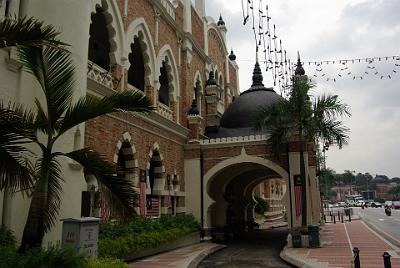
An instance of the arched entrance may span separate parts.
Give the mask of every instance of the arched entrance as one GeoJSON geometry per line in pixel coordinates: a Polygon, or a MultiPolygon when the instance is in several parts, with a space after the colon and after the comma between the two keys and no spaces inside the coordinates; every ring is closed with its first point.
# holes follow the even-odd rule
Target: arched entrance
{"type": "MultiPolygon", "coordinates": [[[[257,203],[254,198],[254,188],[263,181],[270,179],[279,178],[284,181],[288,181],[288,173],[278,165],[265,158],[250,156],[242,152],[240,156],[228,159],[216,165],[205,174],[206,190],[205,207],[206,215],[204,224],[205,229],[212,230],[213,235],[226,234],[230,235],[243,232],[247,230],[253,226],[254,218],[254,208],[257,203]]],[[[289,201],[284,198],[286,204],[289,201]]]]}

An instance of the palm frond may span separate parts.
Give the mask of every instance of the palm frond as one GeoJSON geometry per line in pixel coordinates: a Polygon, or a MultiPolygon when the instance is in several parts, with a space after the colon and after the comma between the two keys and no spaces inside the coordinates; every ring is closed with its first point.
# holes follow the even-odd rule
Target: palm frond
{"type": "Polygon", "coordinates": [[[64,180],[62,176],[62,169],[60,163],[53,157],[47,168],[48,169],[47,188],[47,198],[45,203],[44,212],[44,232],[47,232],[57,223],[61,202],[62,184],[64,180]]]}
{"type": "Polygon", "coordinates": [[[113,95],[99,99],[88,96],[83,97],[72,107],[68,110],[64,117],[61,128],[59,133],[61,134],[71,128],[90,119],[110,113],[119,111],[141,113],[148,113],[153,110],[150,100],[140,92],[129,91],[125,91],[120,93],[114,93],[113,95]]]}
{"type": "Polygon", "coordinates": [[[350,129],[344,126],[342,122],[331,119],[327,119],[321,122],[320,121],[320,126],[318,127],[318,131],[317,136],[323,139],[324,140],[328,141],[332,144],[336,144],[341,149],[343,145],[347,145],[348,144],[350,129]]]}
{"type": "Polygon", "coordinates": [[[0,185],[0,189],[3,190],[30,192],[33,184],[33,168],[27,158],[31,153],[22,145],[32,142],[35,138],[34,132],[32,127],[33,123],[33,114],[28,110],[24,109],[22,105],[12,104],[4,105],[0,101],[0,185]]]}
{"type": "Polygon", "coordinates": [[[351,112],[349,106],[346,104],[342,103],[337,95],[322,95],[317,97],[315,101],[313,103],[313,107],[314,115],[321,118],[322,120],[324,117],[333,118],[339,116],[341,117],[346,116],[351,116],[351,112]]]}
{"type": "Polygon", "coordinates": [[[56,123],[70,106],[71,104],[73,94],[74,74],[74,67],[71,59],[70,52],[51,47],[47,47],[43,49],[39,47],[28,47],[24,46],[19,48],[21,61],[24,65],[34,76],[40,84],[45,95],[47,111],[47,113],[42,113],[47,116],[47,133],[53,133],[57,131],[57,129],[55,129],[56,123]]]}
{"type": "Polygon", "coordinates": [[[45,26],[43,22],[37,20],[31,17],[29,18],[14,18],[6,17],[0,21],[0,48],[20,45],[29,46],[35,46],[39,47],[45,45],[54,46],[67,45],[55,39],[60,34],[54,28],[53,26],[49,25],[45,26]]]}
{"type": "Polygon", "coordinates": [[[122,217],[133,217],[135,214],[135,208],[137,205],[137,193],[135,192],[133,182],[123,177],[116,176],[115,167],[111,164],[103,159],[100,155],[94,151],[87,148],[82,149],[65,154],[68,157],[81,164],[85,169],[85,173],[94,175],[100,183],[106,187],[111,193],[111,201],[116,207],[122,217]]]}

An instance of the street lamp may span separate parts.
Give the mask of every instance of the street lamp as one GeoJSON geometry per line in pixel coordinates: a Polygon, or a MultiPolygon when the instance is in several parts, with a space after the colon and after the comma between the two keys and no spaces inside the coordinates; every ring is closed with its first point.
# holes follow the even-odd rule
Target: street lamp
{"type": "Polygon", "coordinates": [[[325,183],[325,194],[328,198],[328,187],[326,169],[326,152],[329,148],[330,144],[327,140],[323,145],[323,150],[322,148],[323,156],[324,171],[325,183]]]}

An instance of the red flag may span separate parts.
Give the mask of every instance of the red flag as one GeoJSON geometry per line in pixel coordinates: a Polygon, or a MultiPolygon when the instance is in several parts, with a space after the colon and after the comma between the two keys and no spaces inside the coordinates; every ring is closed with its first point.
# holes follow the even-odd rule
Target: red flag
{"type": "Polygon", "coordinates": [[[146,214],[146,174],[145,170],[141,170],[140,173],[140,177],[139,188],[140,188],[139,195],[140,216],[145,216],[146,214]]]}
{"type": "Polygon", "coordinates": [[[295,197],[295,203],[296,215],[297,217],[301,215],[302,211],[302,186],[296,186],[294,187],[295,197]]]}
{"type": "Polygon", "coordinates": [[[296,217],[299,217],[302,213],[302,186],[301,179],[300,175],[295,175],[294,178],[294,191],[295,203],[296,217]]]}

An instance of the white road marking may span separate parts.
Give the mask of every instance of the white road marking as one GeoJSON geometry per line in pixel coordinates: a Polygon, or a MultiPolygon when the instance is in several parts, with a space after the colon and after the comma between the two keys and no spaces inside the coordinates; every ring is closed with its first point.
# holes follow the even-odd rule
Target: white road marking
{"type": "Polygon", "coordinates": [[[379,219],[379,221],[384,221],[384,219],[379,219]]]}

